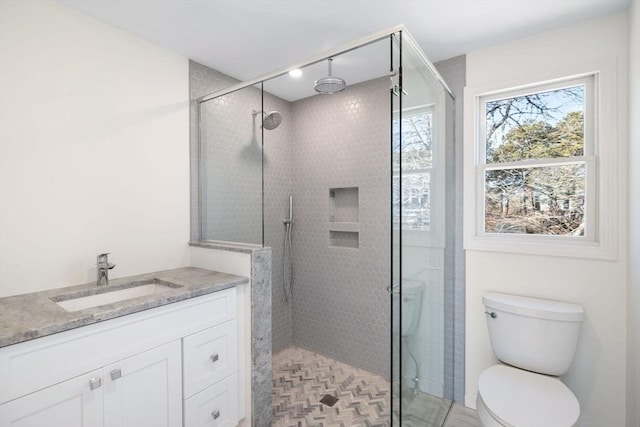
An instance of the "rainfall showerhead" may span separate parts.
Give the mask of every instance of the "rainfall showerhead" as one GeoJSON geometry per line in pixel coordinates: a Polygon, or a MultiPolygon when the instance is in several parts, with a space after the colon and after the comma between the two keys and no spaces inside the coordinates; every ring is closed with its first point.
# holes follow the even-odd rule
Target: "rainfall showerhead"
{"type": "Polygon", "coordinates": [[[333,58],[328,58],[328,68],[329,72],[327,77],[323,77],[316,80],[314,84],[314,89],[321,94],[331,94],[342,91],[346,88],[346,83],[343,79],[336,77],[332,76],[332,64],[333,58]]]}
{"type": "Polygon", "coordinates": [[[272,130],[277,128],[281,123],[283,119],[281,113],[277,111],[273,111],[266,114],[264,111],[259,111],[253,110],[251,114],[255,117],[262,112],[263,114],[262,121],[262,125],[264,129],[268,130],[272,130]]]}

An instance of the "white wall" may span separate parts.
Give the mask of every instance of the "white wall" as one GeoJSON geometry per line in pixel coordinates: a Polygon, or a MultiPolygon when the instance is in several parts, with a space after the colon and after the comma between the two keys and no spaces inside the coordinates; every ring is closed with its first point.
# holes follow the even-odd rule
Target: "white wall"
{"type": "Polygon", "coordinates": [[[111,273],[112,278],[188,265],[189,211],[188,60],[131,35],[49,1],[4,1],[0,2],[0,182],[0,296],[37,291],[95,280],[96,253],[111,252],[111,260],[118,265],[111,273]]]}
{"type": "Polygon", "coordinates": [[[640,50],[640,0],[631,0],[630,7],[628,12],[629,24],[629,120],[630,127],[629,138],[629,273],[628,283],[629,321],[628,381],[627,394],[627,427],[635,427],[640,426],[640,261],[640,197],[640,50]]]}
{"type": "MultiPolygon", "coordinates": [[[[466,251],[466,405],[475,407],[478,377],[483,370],[496,362],[489,343],[482,299],[482,295],[488,290],[575,302],[583,305],[586,312],[577,353],[573,366],[563,379],[577,396],[581,406],[580,426],[624,426],[625,419],[627,315],[626,308],[626,181],[626,57],[627,51],[626,14],[618,14],[467,54],[467,86],[472,87],[510,81],[517,77],[540,75],[594,61],[613,57],[617,61],[618,141],[614,138],[601,143],[619,144],[618,175],[618,186],[610,191],[619,191],[618,222],[618,259],[610,261],[478,251],[466,251]]],[[[473,132],[473,117],[465,117],[465,139],[473,132]]],[[[465,168],[465,175],[474,172],[465,168]]]]}

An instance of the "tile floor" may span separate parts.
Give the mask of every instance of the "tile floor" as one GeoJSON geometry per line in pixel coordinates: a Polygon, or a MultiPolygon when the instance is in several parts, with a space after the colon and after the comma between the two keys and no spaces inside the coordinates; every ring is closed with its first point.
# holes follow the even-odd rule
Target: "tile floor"
{"type": "MultiPolygon", "coordinates": [[[[403,396],[402,405],[398,396],[393,393],[393,407],[396,408],[401,408],[402,412],[401,418],[398,417],[397,409],[393,414],[393,425],[407,427],[442,427],[445,421],[452,404],[450,400],[440,398],[429,394],[423,393],[414,394],[413,389],[403,388],[402,392],[403,396]]],[[[398,391],[398,388],[393,389],[398,391]]]]}
{"type": "Polygon", "coordinates": [[[289,347],[273,357],[273,397],[272,426],[283,427],[304,427],[308,426],[327,427],[388,426],[390,415],[390,383],[381,377],[300,348],[289,347]],[[326,394],[340,399],[331,407],[319,402],[326,394]]]}
{"type": "MultiPolygon", "coordinates": [[[[384,378],[306,350],[295,347],[290,347],[273,356],[273,394],[272,427],[357,427],[361,426],[374,427],[389,427],[391,398],[390,385],[384,378]],[[326,395],[337,397],[338,401],[332,407],[319,402],[326,395]]],[[[446,427],[480,427],[475,411],[455,404],[449,411],[450,402],[421,393],[416,396],[410,396],[403,413],[402,425],[408,427],[417,426],[428,427],[446,427]]]]}
{"type": "Polygon", "coordinates": [[[476,411],[472,409],[456,403],[454,403],[452,407],[447,416],[445,423],[443,427],[481,427],[480,421],[476,411]]]}

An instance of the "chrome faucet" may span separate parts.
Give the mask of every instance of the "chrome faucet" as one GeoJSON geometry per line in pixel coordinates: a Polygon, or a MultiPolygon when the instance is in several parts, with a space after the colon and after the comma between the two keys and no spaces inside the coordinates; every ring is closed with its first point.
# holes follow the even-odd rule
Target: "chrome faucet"
{"type": "Polygon", "coordinates": [[[97,285],[99,286],[108,285],[108,271],[116,266],[115,264],[108,262],[108,257],[109,253],[105,253],[97,255],[97,285]]]}

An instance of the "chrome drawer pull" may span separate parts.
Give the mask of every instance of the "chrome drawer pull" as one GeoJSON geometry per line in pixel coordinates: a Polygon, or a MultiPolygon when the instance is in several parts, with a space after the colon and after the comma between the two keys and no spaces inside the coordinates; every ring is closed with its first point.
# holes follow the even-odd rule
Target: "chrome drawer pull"
{"type": "Polygon", "coordinates": [[[214,362],[218,361],[219,360],[219,356],[218,354],[214,354],[210,356],[211,361],[214,362]]]}
{"type": "Polygon", "coordinates": [[[101,387],[101,378],[97,377],[98,378],[93,378],[89,381],[89,385],[91,390],[94,390],[100,387],[101,387]]]}
{"type": "Polygon", "coordinates": [[[121,369],[118,369],[111,371],[110,375],[111,379],[112,380],[116,380],[119,378],[121,378],[122,374],[121,369]]]}
{"type": "Polygon", "coordinates": [[[220,417],[220,411],[216,410],[217,411],[212,412],[212,414],[211,414],[214,420],[220,417]]]}

